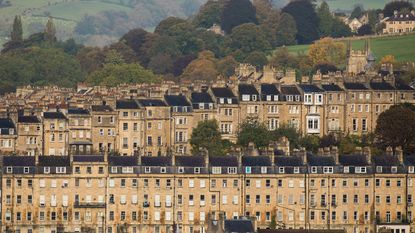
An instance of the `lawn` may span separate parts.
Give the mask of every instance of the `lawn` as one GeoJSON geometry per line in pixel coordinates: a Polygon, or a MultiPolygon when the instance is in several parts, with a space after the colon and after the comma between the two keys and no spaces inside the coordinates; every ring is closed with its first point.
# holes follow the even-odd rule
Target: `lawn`
{"type": "MultiPolygon", "coordinates": [[[[386,4],[392,0],[359,0],[325,0],[329,5],[330,9],[336,11],[352,11],[355,5],[359,4],[363,5],[364,9],[383,9],[385,5],[386,4]]],[[[320,4],[322,0],[318,0],[318,4],[320,4]]]]}
{"type": "MultiPolygon", "coordinates": [[[[379,59],[386,55],[394,55],[397,60],[402,61],[415,61],[415,34],[410,35],[400,36],[387,37],[371,39],[370,41],[371,45],[371,49],[375,56],[379,59]]],[[[288,46],[287,48],[291,53],[296,54],[307,53],[309,45],[296,45],[294,46],[288,46]]],[[[363,49],[364,45],[364,40],[352,40],[352,49],[363,49]]],[[[346,39],[344,42],[346,43],[346,39]]]]}

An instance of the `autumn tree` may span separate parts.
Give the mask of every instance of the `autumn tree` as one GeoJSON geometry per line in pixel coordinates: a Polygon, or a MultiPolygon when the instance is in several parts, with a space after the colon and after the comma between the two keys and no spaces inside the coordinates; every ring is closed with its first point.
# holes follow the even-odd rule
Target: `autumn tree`
{"type": "Polygon", "coordinates": [[[282,48],[278,48],[273,54],[271,58],[269,63],[271,66],[285,69],[288,68],[297,68],[298,66],[298,61],[297,57],[291,54],[290,53],[286,47],[280,47],[282,48]]]}
{"type": "Polygon", "coordinates": [[[232,32],[232,29],[242,24],[248,23],[252,23],[257,24],[256,12],[255,8],[249,0],[230,0],[225,3],[222,13],[221,18],[221,26],[224,31],[228,34],[232,32]]]}
{"type": "Polygon", "coordinates": [[[394,148],[402,145],[402,149],[406,152],[413,152],[415,145],[415,112],[408,107],[403,105],[396,105],[385,111],[380,114],[376,125],[375,134],[376,140],[380,146],[384,148],[390,146],[394,148]]]}
{"type": "Polygon", "coordinates": [[[220,75],[224,76],[225,77],[229,77],[233,75],[235,71],[235,69],[238,65],[239,63],[231,56],[226,56],[226,57],[218,61],[217,65],[217,69],[220,75]]]}
{"type": "Polygon", "coordinates": [[[308,55],[313,65],[322,64],[330,64],[339,65],[345,60],[346,56],[346,51],[345,44],[341,42],[337,42],[330,38],[324,38],[317,41],[309,47],[308,55]]]}
{"type": "Polygon", "coordinates": [[[145,29],[137,28],[139,29],[135,29],[131,30],[125,34],[124,35],[120,40],[120,42],[123,42],[131,48],[137,55],[139,54],[142,47],[146,40],[146,36],[150,33],[144,30],[145,29]]]}
{"type": "Polygon", "coordinates": [[[21,17],[19,16],[15,16],[12,28],[11,35],[11,41],[16,42],[22,42],[23,38],[23,33],[21,17]]]}
{"type": "Polygon", "coordinates": [[[383,64],[396,64],[397,62],[394,56],[392,55],[385,55],[385,56],[381,58],[380,63],[383,64]]]}
{"type": "Polygon", "coordinates": [[[217,79],[218,73],[216,66],[217,61],[214,55],[211,51],[203,51],[199,53],[198,58],[189,63],[189,64],[185,69],[181,77],[185,80],[196,80],[213,81],[217,79]]]}

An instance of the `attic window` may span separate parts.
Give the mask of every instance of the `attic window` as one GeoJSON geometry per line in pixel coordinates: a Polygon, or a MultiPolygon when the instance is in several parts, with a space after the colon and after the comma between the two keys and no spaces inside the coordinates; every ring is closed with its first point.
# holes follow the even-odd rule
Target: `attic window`
{"type": "Polygon", "coordinates": [[[300,170],[299,167],[294,167],[294,173],[298,174],[299,172],[300,174],[300,170]]]}
{"type": "Polygon", "coordinates": [[[227,171],[228,169],[228,174],[236,174],[237,172],[237,168],[235,167],[228,167],[227,171]]]}
{"type": "Polygon", "coordinates": [[[344,174],[345,173],[349,173],[350,171],[350,167],[349,166],[345,166],[343,169],[344,174]]]}
{"type": "Polygon", "coordinates": [[[7,167],[6,170],[7,173],[12,173],[13,169],[12,167],[7,167]]]}
{"type": "Polygon", "coordinates": [[[231,98],[227,98],[227,102],[228,104],[232,104],[232,99],[231,98]]]}
{"type": "Polygon", "coordinates": [[[200,167],[195,167],[194,169],[194,173],[197,174],[201,173],[200,172],[200,167]]]}
{"type": "Polygon", "coordinates": [[[323,173],[333,173],[333,167],[323,167],[323,173]]]}
{"type": "Polygon", "coordinates": [[[267,101],[271,101],[271,95],[267,95],[266,98],[267,101]]]}
{"type": "Polygon", "coordinates": [[[408,173],[414,173],[414,169],[415,171],[414,166],[409,166],[408,169],[408,173]]]}
{"type": "Polygon", "coordinates": [[[262,174],[266,174],[267,172],[267,167],[263,167],[265,166],[261,167],[261,172],[262,174]]]}
{"type": "Polygon", "coordinates": [[[356,167],[355,169],[355,173],[367,173],[367,171],[366,167],[356,167]]]}
{"type": "Polygon", "coordinates": [[[111,173],[117,173],[117,167],[111,167],[111,173]]]}
{"type": "Polygon", "coordinates": [[[60,174],[65,173],[66,173],[66,167],[57,167],[56,169],[56,173],[62,173],[60,174]]]}
{"type": "Polygon", "coordinates": [[[151,167],[145,167],[145,173],[151,173],[151,167]]]}
{"type": "Polygon", "coordinates": [[[249,167],[245,167],[245,173],[247,174],[251,174],[251,169],[252,171],[251,167],[247,166],[249,167]]]}
{"type": "Polygon", "coordinates": [[[160,173],[166,173],[166,167],[161,167],[160,169],[160,173]]]}
{"type": "Polygon", "coordinates": [[[184,173],[184,167],[178,167],[178,173],[184,173]]]}
{"type": "Polygon", "coordinates": [[[283,173],[281,174],[285,173],[285,171],[284,167],[279,167],[279,173],[283,173]]]}
{"type": "Polygon", "coordinates": [[[391,169],[392,174],[393,173],[397,173],[397,167],[396,166],[392,166],[391,169]]]}
{"type": "Polygon", "coordinates": [[[224,104],[224,98],[220,98],[219,100],[220,104],[224,104]]]}
{"type": "Polygon", "coordinates": [[[221,174],[221,167],[212,167],[212,173],[215,174],[221,174]]]}
{"type": "Polygon", "coordinates": [[[382,166],[377,166],[376,169],[377,174],[378,173],[382,173],[382,166]]]}
{"type": "Polygon", "coordinates": [[[122,173],[133,173],[133,167],[123,167],[122,169],[122,173]]]}
{"type": "Polygon", "coordinates": [[[50,172],[50,167],[44,167],[44,172],[45,174],[49,174],[50,172]]]}
{"type": "Polygon", "coordinates": [[[278,101],[279,97],[278,99],[278,95],[274,95],[274,101],[278,101]]]}
{"type": "Polygon", "coordinates": [[[29,167],[24,167],[24,172],[25,174],[29,173],[29,167]]]}
{"type": "Polygon", "coordinates": [[[242,94],[242,100],[245,101],[249,101],[250,100],[249,95],[244,94],[243,96],[242,94]]]}
{"type": "Polygon", "coordinates": [[[311,173],[317,173],[317,167],[313,166],[312,168],[311,166],[311,173]]]}
{"type": "Polygon", "coordinates": [[[252,100],[255,101],[257,100],[257,95],[252,95],[252,100]]]}

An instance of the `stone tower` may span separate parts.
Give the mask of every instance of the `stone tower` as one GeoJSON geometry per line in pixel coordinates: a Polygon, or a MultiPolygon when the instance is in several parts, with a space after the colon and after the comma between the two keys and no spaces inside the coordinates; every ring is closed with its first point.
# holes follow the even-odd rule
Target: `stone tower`
{"type": "Polygon", "coordinates": [[[347,65],[346,69],[347,73],[355,75],[360,73],[365,72],[365,66],[366,68],[368,63],[367,59],[370,53],[370,46],[368,40],[365,40],[365,43],[364,50],[353,50],[351,46],[351,42],[349,39],[347,47],[347,65]]]}

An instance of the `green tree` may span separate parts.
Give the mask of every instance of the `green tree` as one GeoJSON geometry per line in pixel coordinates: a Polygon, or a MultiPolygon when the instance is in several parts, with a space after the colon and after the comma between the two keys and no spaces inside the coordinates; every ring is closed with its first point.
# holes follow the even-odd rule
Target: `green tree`
{"type": "Polygon", "coordinates": [[[235,69],[238,65],[239,63],[231,56],[227,56],[219,61],[218,61],[217,65],[217,69],[220,75],[224,76],[225,77],[229,77],[233,75],[235,71],[235,69]]]}
{"type": "Polygon", "coordinates": [[[105,64],[103,68],[94,72],[87,77],[87,83],[94,85],[98,85],[115,86],[126,83],[149,83],[160,82],[160,78],[156,76],[150,71],[145,69],[138,64],[105,64]]]}
{"type": "Polygon", "coordinates": [[[296,56],[295,56],[291,54],[290,53],[286,47],[281,47],[276,50],[270,60],[269,64],[272,66],[285,69],[288,68],[298,68],[298,65],[299,61],[296,56]]]}
{"type": "Polygon", "coordinates": [[[319,18],[319,32],[320,36],[325,37],[330,36],[332,35],[333,21],[333,16],[332,16],[330,11],[329,6],[324,0],[319,7],[317,9],[317,14],[319,18]]]}
{"type": "Polygon", "coordinates": [[[350,19],[354,19],[355,18],[359,19],[364,13],[364,11],[363,6],[359,5],[358,5],[356,6],[355,6],[351,14],[350,19]]]}
{"type": "Polygon", "coordinates": [[[49,42],[50,43],[56,42],[57,41],[56,36],[56,30],[55,26],[51,17],[50,16],[46,24],[45,31],[45,40],[49,42]]]}
{"type": "Polygon", "coordinates": [[[255,8],[249,0],[228,0],[225,4],[221,17],[221,26],[224,31],[228,34],[232,32],[232,29],[242,24],[248,23],[252,23],[256,24],[257,22],[256,16],[256,12],[255,8]]]}
{"type": "Polygon", "coordinates": [[[402,145],[402,149],[406,152],[413,152],[415,145],[415,112],[410,108],[403,105],[396,105],[385,111],[380,114],[376,125],[375,134],[376,140],[382,148],[390,146],[394,148],[402,145]]]}
{"type": "Polygon", "coordinates": [[[297,43],[296,39],[297,29],[296,21],[294,19],[291,15],[286,13],[282,13],[276,28],[275,35],[276,39],[275,40],[275,46],[279,46],[292,45],[297,43]]]}
{"type": "Polygon", "coordinates": [[[119,52],[113,49],[111,49],[106,53],[105,58],[105,64],[112,64],[117,65],[126,63],[122,56],[119,52]]]}
{"type": "Polygon", "coordinates": [[[123,35],[123,36],[120,40],[120,42],[124,42],[127,45],[138,55],[140,52],[142,47],[146,40],[148,32],[143,29],[139,28],[131,30],[130,31],[123,35]]]}
{"type": "Polygon", "coordinates": [[[248,24],[243,24],[234,28],[226,43],[232,51],[240,50],[242,56],[238,57],[234,57],[239,61],[242,62],[251,52],[256,51],[267,52],[271,48],[269,43],[264,34],[261,30],[259,26],[251,23],[246,23],[248,24]]]}
{"type": "Polygon", "coordinates": [[[209,120],[207,121],[199,121],[197,127],[193,129],[190,141],[192,148],[192,154],[196,154],[200,153],[202,148],[207,149],[209,153],[209,155],[214,156],[218,156],[225,155],[230,144],[221,139],[221,134],[219,130],[218,122],[215,120],[209,120]]]}
{"type": "Polygon", "coordinates": [[[208,0],[199,10],[193,22],[197,27],[209,28],[214,24],[219,24],[221,20],[221,16],[223,7],[223,1],[209,0],[208,0]]]}
{"type": "Polygon", "coordinates": [[[368,24],[366,24],[362,26],[358,29],[357,34],[360,36],[369,35],[373,34],[372,27],[368,24]]]}
{"type": "Polygon", "coordinates": [[[168,33],[170,28],[178,24],[185,23],[186,21],[186,20],[176,17],[168,17],[160,22],[155,29],[154,32],[160,35],[164,35],[168,33]]]}
{"type": "Polygon", "coordinates": [[[275,138],[275,140],[279,140],[280,138],[285,137],[290,141],[290,149],[299,148],[300,146],[301,133],[297,130],[294,126],[286,124],[281,124],[280,127],[272,132],[273,138],[275,138]]]}
{"type": "Polygon", "coordinates": [[[390,17],[394,15],[394,11],[396,10],[399,12],[402,10],[410,10],[414,9],[413,4],[409,1],[393,1],[386,4],[383,10],[384,17],[390,17]]]}
{"type": "Polygon", "coordinates": [[[298,31],[296,37],[298,43],[303,44],[307,44],[319,38],[318,27],[318,18],[313,5],[311,1],[307,0],[298,0],[296,1],[292,1],[283,8],[282,11],[291,15],[295,19],[297,27],[296,27],[298,31]]]}
{"type": "Polygon", "coordinates": [[[268,146],[270,141],[271,141],[271,134],[268,130],[265,124],[261,123],[257,121],[249,120],[247,120],[240,125],[238,135],[238,144],[242,146],[247,147],[251,141],[252,142],[254,143],[256,147],[261,148],[267,147],[268,146]]]}
{"type": "Polygon", "coordinates": [[[23,33],[21,17],[19,16],[15,16],[12,28],[11,35],[11,41],[16,42],[22,42],[23,40],[23,33]]]}
{"type": "Polygon", "coordinates": [[[254,51],[247,55],[248,56],[244,59],[244,63],[247,63],[256,66],[257,68],[261,68],[268,63],[268,60],[266,56],[263,52],[258,51],[254,51]]]}

